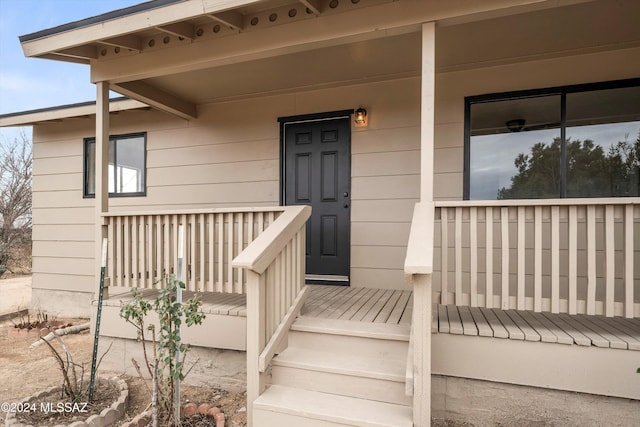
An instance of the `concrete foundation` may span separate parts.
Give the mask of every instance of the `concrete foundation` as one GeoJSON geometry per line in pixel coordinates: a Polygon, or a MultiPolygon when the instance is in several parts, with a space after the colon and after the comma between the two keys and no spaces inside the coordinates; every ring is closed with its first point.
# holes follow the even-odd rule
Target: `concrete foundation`
{"type": "MultiPolygon", "coordinates": [[[[432,418],[443,419],[459,422],[465,422],[475,426],[511,426],[515,427],[530,426],[637,426],[640,422],[640,401],[579,393],[461,378],[432,375],[432,418]]],[[[640,388],[640,374],[637,384],[640,388]]]]}
{"type": "Polygon", "coordinates": [[[66,291],[32,288],[31,308],[41,310],[58,317],[71,318],[71,317],[82,318],[89,318],[91,314],[91,301],[93,298],[93,292],[88,292],[66,291]]]}
{"type": "MultiPolygon", "coordinates": [[[[194,363],[196,364],[185,379],[184,383],[199,386],[215,386],[234,391],[238,391],[246,388],[246,353],[242,351],[217,349],[192,346],[187,355],[185,362],[185,373],[189,370],[194,363]]],[[[101,336],[99,342],[99,355],[103,354],[111,344],[111,348],[102,361],[98,370],[119,373],[125,373],[132,376],[138,376],[131,359],[135,359],[140,366],[144,376],[150,378],[144,366],[144,356],[141,342],[134,340],[101,336]]],[[[151,356],[152,349],[149,345],[147,349],[151,356]]]]}

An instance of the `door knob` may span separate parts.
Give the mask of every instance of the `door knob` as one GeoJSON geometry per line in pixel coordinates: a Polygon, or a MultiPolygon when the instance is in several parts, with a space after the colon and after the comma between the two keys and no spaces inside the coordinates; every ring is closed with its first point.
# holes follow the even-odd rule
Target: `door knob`
{"type": "Polygon", "coordinates": [[[349,193],[348,192],[344,192],[343,195],[344,197],[348,197],[349,195],[349,193]]]}

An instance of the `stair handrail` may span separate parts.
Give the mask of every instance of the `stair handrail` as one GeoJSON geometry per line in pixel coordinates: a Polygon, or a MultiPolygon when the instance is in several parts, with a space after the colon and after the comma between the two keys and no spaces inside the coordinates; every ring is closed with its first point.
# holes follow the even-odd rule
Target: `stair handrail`
{"type": "Polygon", "coordinates": [[[300,310],[308,293],[305,283],[306,233],[306,222],[311,214],[311,206],[290,206],[283,208],[283,213],[232,261],[232,267],[246,269],[247,321],[247,419],[249,427],[253,422],[253,403],[266,388],[265,372],[272,358],[280,349],[290,327],[300,310]]]}

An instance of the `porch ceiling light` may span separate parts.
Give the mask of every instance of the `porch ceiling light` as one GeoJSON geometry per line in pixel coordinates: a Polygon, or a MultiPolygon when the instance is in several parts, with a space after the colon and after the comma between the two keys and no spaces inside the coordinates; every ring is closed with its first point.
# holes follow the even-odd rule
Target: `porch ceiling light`
{"type": "Polygon", "coordinates": [[[368,124],[367,110],[361,107],[359,107],[355,112],[354,118],[354,122],[356,127],[366,127],[368,124]]]}
{"type": "Polygon", "coordinates": [[[510,132],[518,132],[522,131],[524,127],[526,122],[525,119],[515,119],[505,122],[506,126],[510,132]]]}

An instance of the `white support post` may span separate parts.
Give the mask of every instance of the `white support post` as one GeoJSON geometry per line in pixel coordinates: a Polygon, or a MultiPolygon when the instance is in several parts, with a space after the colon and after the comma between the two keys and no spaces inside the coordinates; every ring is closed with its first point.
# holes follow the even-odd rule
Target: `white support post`
{"type": "Polygon", "coordinates": [[[413,322],[414,342],[413,340],[414,364],[413,426],[429,426],[431,422],[431,326],[432,280],[432,274],[419,274],[412,277],[414,299],[413,322]]]}
{"type": "Polygon", "coordinates": [[[247,417],[248,427],[255,427],[253,420],[254,416],[253,411],[253,403],[260,395],[265,386],[264,377],[260,372],[259,365],[259,356],[264,348],[265,344],[265,308],[266,272],[262,275],[248,269],[247,274],[247,347],[247,417]]]}
{"type": "Polygon", "coordinates": [[[429,202],[433,201],[434,146],[435,110],[435,22],[429,22],[422,25],[422,61],[421,84],[421,183],[420,198],[421,202],[429,202]]]}
{"type": "MultiPolygon", "coordinates": [[[[413,275],[414,309],[413,313],[414,347],[414,393],[413,410],[414,426],[426,426],[431,424],[431,342],[432,278],[431,274],[413,275]]],[[[422,38],[421,105],[421,165],[420,200],[422,204],[426,203],[433,212],[434,160],[435,109],[435,21],[422,24],[422,38]]],[[[433,215],[428,226],[433,228],[433,215]]],[[[433,238],[429,244],[433,246],[433,238]]]]}
{"type": "MultiPolygon", "coordinates": [[[[109,133],[110,129],[109,120],[109,82],[99,82],[95,84],[97,88],[96,109],[96,130],[95,153],[95,234],[94,238],[95,278],[95,298],[99,296],[102,245],[103,239],[107,237],[107,232],[104,220],[102,214],[109,211],[108,186],[109,146],[109,133]]],[[[108,291],[106,288],[103,297],[108,299],[108,291]]]]}

